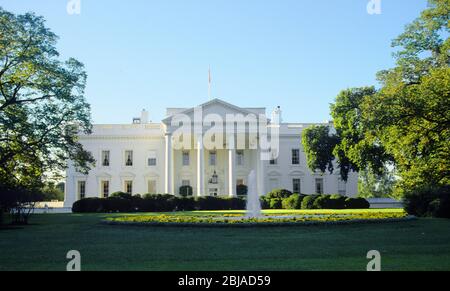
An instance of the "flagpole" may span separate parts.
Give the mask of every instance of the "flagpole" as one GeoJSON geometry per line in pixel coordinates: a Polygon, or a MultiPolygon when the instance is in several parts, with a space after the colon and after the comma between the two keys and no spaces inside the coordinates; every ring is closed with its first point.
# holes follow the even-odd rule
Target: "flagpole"
{"type": "Polygon", "coordinates": [[[208,75],[208,96],[210,100],[211,98],[211,70],[209,66],[208,75]]]}

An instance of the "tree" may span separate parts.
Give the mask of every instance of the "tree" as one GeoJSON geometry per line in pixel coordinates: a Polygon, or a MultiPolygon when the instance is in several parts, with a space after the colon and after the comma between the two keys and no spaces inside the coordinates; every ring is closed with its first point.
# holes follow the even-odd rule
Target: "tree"
{"type": "Polygon", "coordinates": [[[368,198],[377,198],[388,197],[397,198],[394,191],[394,187],[397,181],[393,171],[388,170],[381,174],[377,174],[373,173],[370,169],[366,169],[359,171],[359,175],[358,188],[359,197],[368,198]]]}
{"type": "Polygon", "coordinates": [[[15,15],[0,8],[0,194],[20,189],[31,191],[41,188],[45,174],[66,169],[68,160],[72,160],[76,168],[82,172],[87,172],[94,161],[92,155],[84,150],[77,137],[79,132],[91,133],[90,108],[83,95],[87,77],[82,63],[72,58],[64,62],[60,61],[56,46],[57,36],[46,27],[44,19],[33,14],[15,15]]]}
{"type": "Polygon", "coordinates": [[[330,134],[330,130],[329,126],[312,126],[305,129],[302,134],[302,142],[303,146],[307,159],[307,164],[310,169],[314,171],[319,170],[323,173],[327,171],[327,170],[332,173],[334,171],[334,167],[333,162],[335,158],[333,154],[333,151],[336,146],[338,142],[338,138],[335,134],[330,134]]]}
{"type": "Polygon", "coordinates": [[[424,184],[433,185],[450,185],[450,75],[449,62],[450,38],[442,39],[450,33],[449,19],[450,11],[450,2],[446,0],[431,0],[429,9],[425,10],[418,19],[406,27],[406,31],[393,41],[393,46],[399,48],[395,55],[397,66],[379,73],[378,78],[382,86],[378,91],[372,87],[356,88],[345,90],[340,93],[331,107],[331,113],[336,132],[329,135],[329,130],[313,128],[303,132],[303,142],[307,155],[309,168],[325,171],[325,164],[330,172],[333,168],[332,162],[335,158],[341,170],[341,176],[345,179],[349,170],[359,170],[367,174],[366,185],[375,177],[381,181],[385,178],[388,185],[392,175],[386,166],[391,164],[400,178],[401,186],[405,188],[413,188],[424,184]],[[335,141],[333,149],[329,147],[335,141]]]}
{"type": "Polygon", "coordinates": [[[403,188],[414,188],[424,184],[433,185],[450,185],[450,71],[449,66],[450,38],[442,39],[450,33],[449,19],[450,11],[450,2],[446,0],[431,0],[431,7],[423,12],[420,17],[407,27],[404,33],[393,41],[393,46],[400,49],[395,55],[397,62],[397,67],[381,72],[377,75],[383,87],[371,98],[364,99],[363,110],[363,117],[368,128],[369,135],[376,136],[383,145],[388,153],[393,156],[401,181],[403,188]]]}

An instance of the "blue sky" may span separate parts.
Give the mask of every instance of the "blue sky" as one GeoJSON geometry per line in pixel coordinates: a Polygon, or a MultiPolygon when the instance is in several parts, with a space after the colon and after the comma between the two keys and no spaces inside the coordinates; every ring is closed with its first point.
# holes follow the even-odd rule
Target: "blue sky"
{"type": "Polygon", "coordinates": [[[208,101],[208,67],[211,66],[213,82],[212,96],[243,107],[268,107],[268,114],[277,105],[282,106],[284,119],[288,122],[319,122],[329,119],[329,105],[340,91],[344,88],[376,84],[375,75],[377,71],[393,66],[391,42],[427,5],[425,0],[381,0],[383,12],[379,15],[368,15],[366,7],[369,0],[154,0],[81,0],[81,15],[69,15],[66,10],[67,0],[0,0],[0,7],[15,13],[34,12],[45,17],[47,24],[60,38],[58,48],[62,58],[74,57],[85,64],[88,75],[86,96],[91,106],[94,123],[128,123],[144,108],[149,109],[152,121],[160,121],[164,116],[166,107],[190,107],[208,101]]]}

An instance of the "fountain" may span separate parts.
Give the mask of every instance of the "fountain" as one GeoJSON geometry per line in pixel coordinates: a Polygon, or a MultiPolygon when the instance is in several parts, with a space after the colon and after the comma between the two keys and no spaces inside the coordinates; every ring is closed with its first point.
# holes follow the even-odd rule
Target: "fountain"
{"type": "Polygon", "coordinates": [[[257,218],[262,217],[261,204],[259,195],[257,190],[256,175],[255,171],[253,170],[249,173],[248,180],[248,187],[246,213],[246,217],[249,218],[257,218]]]}

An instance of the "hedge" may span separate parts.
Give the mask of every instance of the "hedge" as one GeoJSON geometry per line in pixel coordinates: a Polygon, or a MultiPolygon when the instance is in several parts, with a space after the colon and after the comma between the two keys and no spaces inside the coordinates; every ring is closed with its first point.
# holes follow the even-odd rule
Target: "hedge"
{"type": "Polygon", "coordinates": [[[194,198],[178,197],[168,194],[147,194],[142,197],[139,195],[134,196],[128,195],[123,195],[123,193],[116,193],[107,198],[85,198],[74,203],[72,209],[73,213],[99,213],[122,212],[162,212],[183,211],[206,210],[244,210],[246,204],[244,199],[236,198],[230,198],[206,197],[194,198]]]}
{"type": "Polygon", "coordinates": [[[419,188],[409,190],[405,192],[404,197],[404,204],[405,210],[408,214],[413,215],[420,217],[427,217],[450,218],[450,186],[426,186],[426,185],[419,188]]]}
{"type": "Polygon", "coordinates": [[[366,209],[370,208],[370,203],[363,198],[349,198],[338,194],[332,195],[311,195],[297,194],[285,195],[289,192],[284,192],[284,190],[276,190],[269,195],[264,196],[260,198],[263,209],[366,209]],[[288,196],[284,198],[279,197],[283,195],[288,196]]]}

